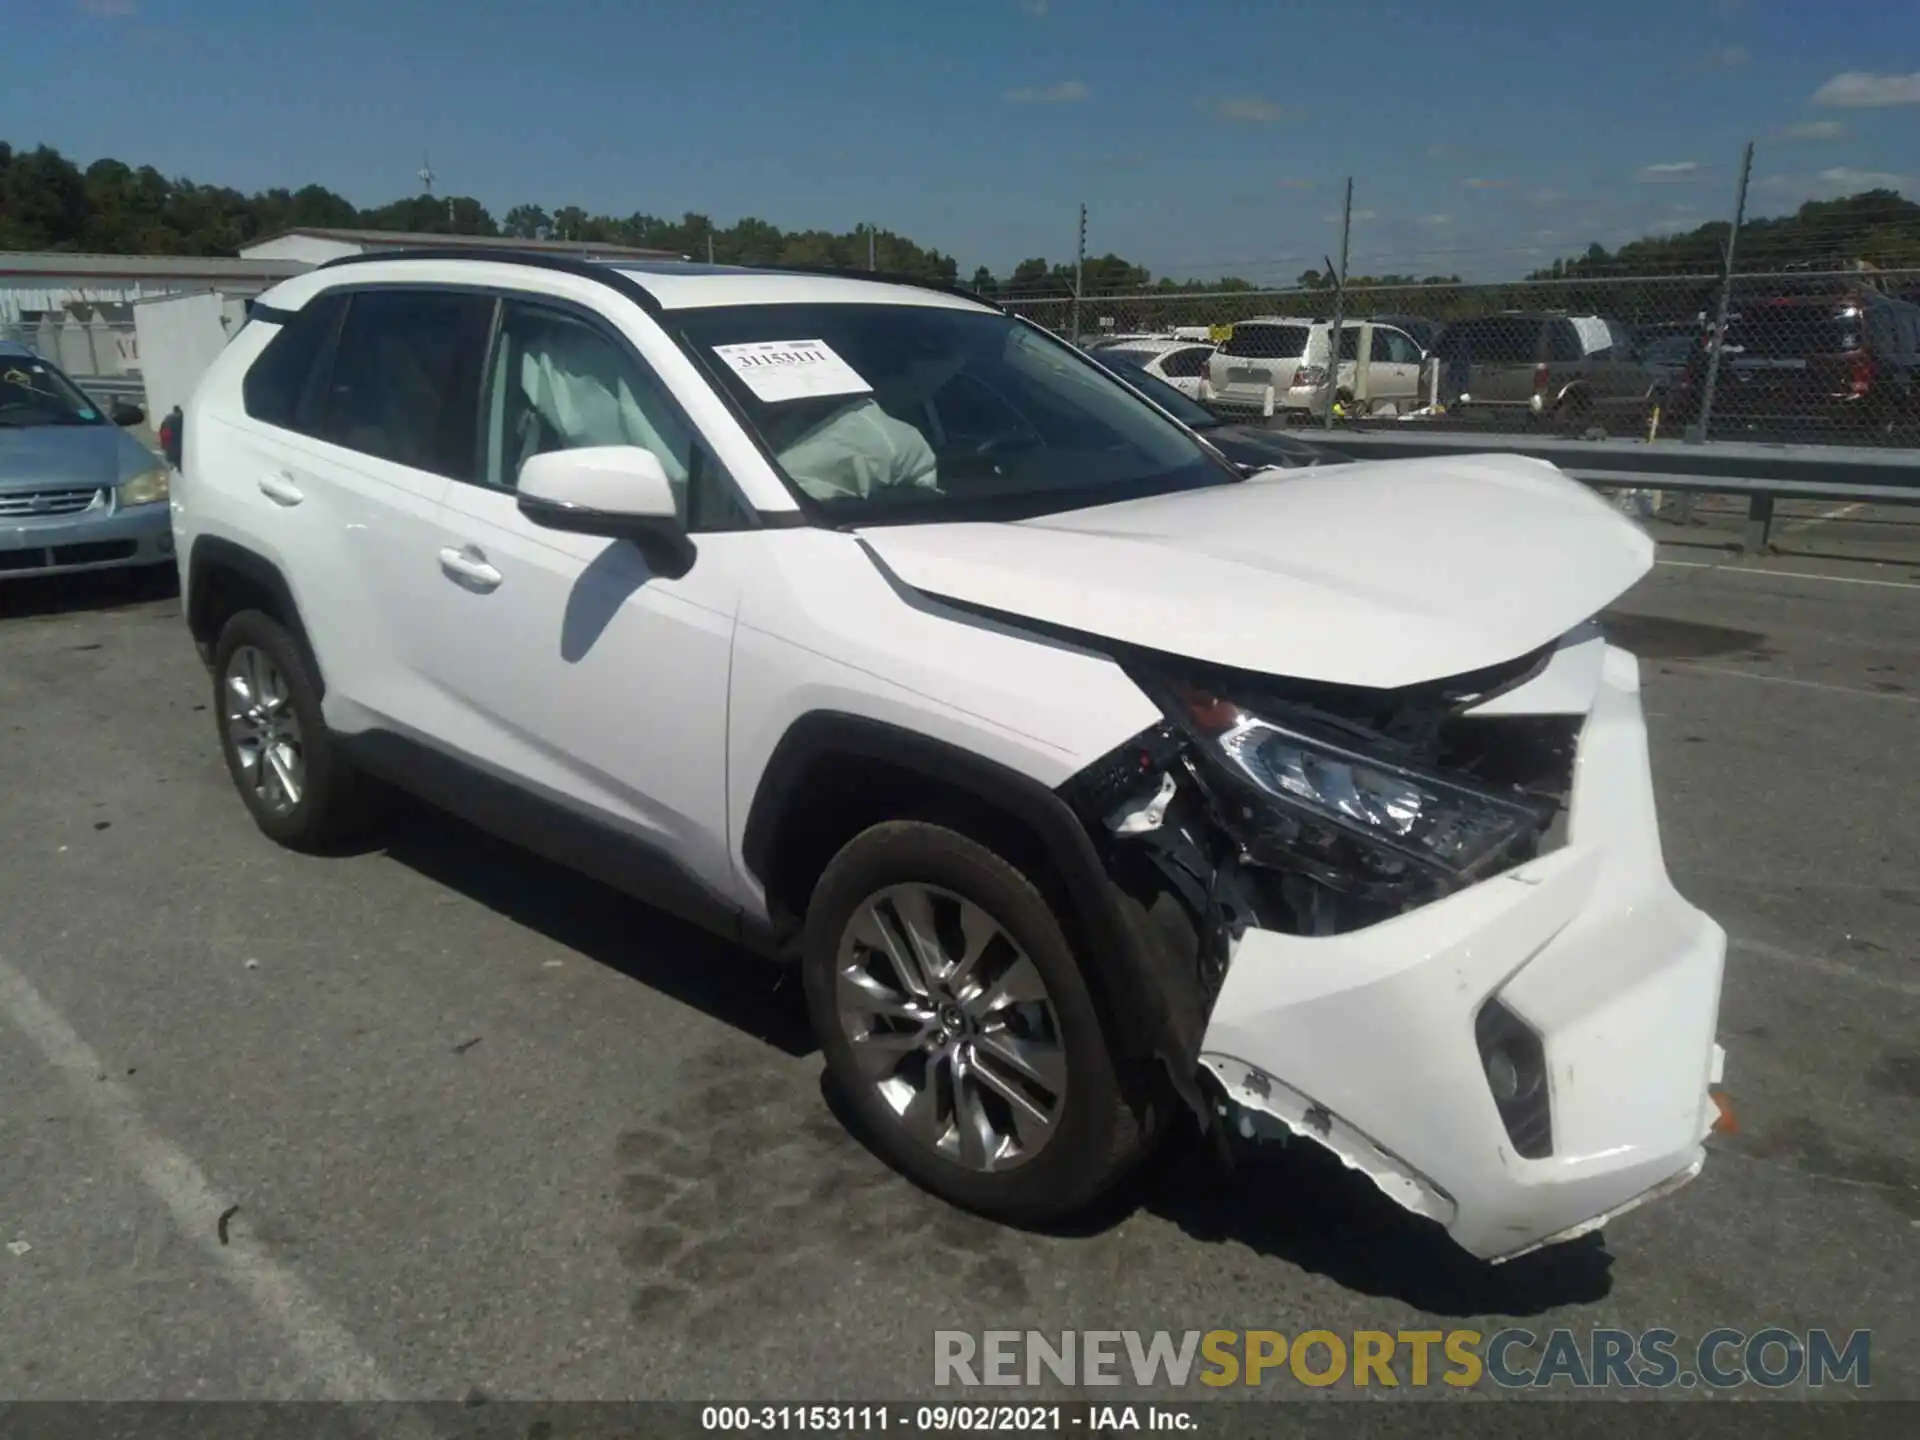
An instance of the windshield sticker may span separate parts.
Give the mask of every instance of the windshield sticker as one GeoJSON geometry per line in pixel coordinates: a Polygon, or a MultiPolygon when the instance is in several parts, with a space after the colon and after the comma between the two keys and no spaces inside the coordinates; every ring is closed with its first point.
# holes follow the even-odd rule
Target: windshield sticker
{"type": "Polygon", "coordinates": [[[873,388],[823,340],[814,339],[720,345],[713,352],[740,376],[759,400],[772,403],[819,397],[871,394],[873,388]]]}

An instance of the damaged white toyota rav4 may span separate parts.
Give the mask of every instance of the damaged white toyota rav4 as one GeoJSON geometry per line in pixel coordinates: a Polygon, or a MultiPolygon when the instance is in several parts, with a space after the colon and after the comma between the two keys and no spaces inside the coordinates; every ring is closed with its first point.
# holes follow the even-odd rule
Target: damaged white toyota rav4
{"type": "Polygon", "coordinates": [[[212,667],[220,743],[245,805],[274,840],[315,848],[362,818],[373,779],[406,788],[771,955],[796,959],[830,1075],[887,1161],[955,1203],[1025,1222],[1079,1208],[1112,1185],[1180,1109],[1231,1134],[1294,1134],[1325,1146],[1477,1256],[1499,1259],[1582,1232],[1697,1173],[1714,1118],[1723,931],[1675,892],[1663,867],[1634,658],[1606,644],[1592,618],[1650,568],[1647,535],[1544,462],[1495,456],[1270,471],[1250,477],[1075,349],[975,298],[935,286],[819,275],[448,252],[336,262],[270,290],[191,400],[172,500],[187,619],[212,667]]]}

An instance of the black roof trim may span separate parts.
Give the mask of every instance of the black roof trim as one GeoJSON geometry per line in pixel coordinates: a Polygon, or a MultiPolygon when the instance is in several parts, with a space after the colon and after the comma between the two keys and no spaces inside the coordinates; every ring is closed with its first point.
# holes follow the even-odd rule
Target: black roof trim
{"type": "Polygon", "coordinates": [[[605,285],[633,301],[658,319],[664,312],[657,299],[611,262],[594,261],[542,252],[454,246],[365,253],[338,257],[315,267],[316,271],[393,260],[442,260],[487,261],[520,265],[575,275],[605,285]]]}
{"type": "MultiPolygon", "coordinates": [[[[523,265],[576,275],[610,285],[658,317],[664,309],[653,295],[624,272],[622,259],[595,260],[546,252],[450,245],[435,248],[372,252],[338,257],[316,266],[316,270],[393,260],[472,260],[523,265]]],[[[959,283],[894,272],[861,271],[798,265],[740,266],[741,273],[769,273],[866,280],[935,291],[967,299],[1005,314],[999,303],[959,283]]],[[[638,265],[666,263],[635,258],[631,263],[638,265]]]]}

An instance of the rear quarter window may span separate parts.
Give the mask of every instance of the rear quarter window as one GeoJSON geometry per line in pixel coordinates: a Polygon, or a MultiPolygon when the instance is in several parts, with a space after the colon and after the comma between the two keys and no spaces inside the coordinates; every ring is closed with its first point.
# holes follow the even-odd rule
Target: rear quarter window
{"type": "MultiPolygon", "coordinates": [[[[282,429],[312,430],[312,401],[318,383],[319,363],[338,326],[346,302],[339,292],[330,292],[314,298],[279,329],[251,365],[242,382],[242,406],[249,417],[282,429]]],[[[250,316],[249,323],[262,323],[250,316]]]]}

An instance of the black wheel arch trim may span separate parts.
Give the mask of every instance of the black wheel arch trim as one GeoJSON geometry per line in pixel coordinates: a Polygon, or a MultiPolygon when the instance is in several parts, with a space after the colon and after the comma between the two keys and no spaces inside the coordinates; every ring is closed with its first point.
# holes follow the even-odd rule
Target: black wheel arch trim
{"type": "Polygon", "coordinates": [[[276,563],[244,545],[222,536],[197,536],[189,553],[186,571],[185,614],[192,634],[209,659],[218,636],[205,620],[204,609],[211,574],[221,570],[232,571],[262,588],[274,599],[279,618],[298,644],[311,669],[317,695],[325,696],[325,679],[288,581],[276,563]]]}
{"type": "Polygon", "coordinates": [[[742,836],[742,856],[749,872],[764,884],[771,872],[789,802],[803,792],[805,777],[815,764],[831,760],[871,760],[920,774],[942,786],[962,789],[1022,826],[1038,840],[1062,889],[1089,965],[1097,967],[1103,984],[1093,988],[1116,1056],[1147,1075],[1159,1068],[1172,1091],[1203,1120],[1209,1111],[1198,1082],[1198,1036],[1174,1017],[1191,1013],[1194,996],[1168,993],[1187,984],[1179,966],[1167,964],[1151,933],[1112,882],[1084,824],[1059,793],[1020,772],[966,748],[888,723],[844,712],[814,710],[794,719],[772,752],[757,785],[742,836]]]}

